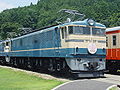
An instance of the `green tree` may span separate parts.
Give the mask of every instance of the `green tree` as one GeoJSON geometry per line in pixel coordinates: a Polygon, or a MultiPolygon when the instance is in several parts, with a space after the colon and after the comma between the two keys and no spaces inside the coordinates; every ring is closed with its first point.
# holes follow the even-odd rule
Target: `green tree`
{"type": "Polygon", "coordinates": [[[4,11],[0,13],[0,34],[5,40],[6,36],[7,38],[6,33],[12,32],[19,33],[19,29],[17,29],[22,27],[26,28],[30,28],[35,29],[40,28],[44,26],[55,24],[55,20],[61,17],[64,17],[64,14],[57,13],[59,10],[64,9],[72,9],[77,10],[81,13],[85,14],[87,16],[84,18],[91,18],[96,20],[96,21],[106,25],[108,27],[119,26],[120,24],[119,18],[120,16],[120,0],[38,0],[38,3],[35,5],[32,4],[32,2],[30,6],[29,6],[14,8],[15,9],[4,10],[4,11]]]}
{"type": "Polygon", "coordinates": [[[20,34],[19,28],[22,26],[17,23],[13,23],[9,22],[3,24],[2,23],[0,30],[0,32],[2,39],[11,38],[15,37],[15,34],[16,36],[19,32],[20,34]]]}

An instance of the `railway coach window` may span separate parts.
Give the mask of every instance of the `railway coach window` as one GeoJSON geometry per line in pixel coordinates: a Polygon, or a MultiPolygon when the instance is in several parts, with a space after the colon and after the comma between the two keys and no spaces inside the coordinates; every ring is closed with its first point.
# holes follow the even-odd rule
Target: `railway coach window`
{"type": "Polygon", "coordinates": [[[113,35],[113,46],[117,45],[116,44],[116,35],[113,35]]]}
{"type": "Polygon", "coordinates": [[[106,37],[106,47],[108,47],[108,37],[106,37]]]}

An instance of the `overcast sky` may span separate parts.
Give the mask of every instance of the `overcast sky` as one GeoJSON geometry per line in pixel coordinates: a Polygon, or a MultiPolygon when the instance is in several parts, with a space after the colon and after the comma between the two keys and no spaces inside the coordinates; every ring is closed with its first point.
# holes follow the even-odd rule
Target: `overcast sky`
{"type": "Polygon", "coordinates": [[[20,6],[26,6],[30,5],[31,1],[33,4],[36,4],[38,0],[0,0],[0,12],[6,9],[15,8],[19,7],[20,6]]]}

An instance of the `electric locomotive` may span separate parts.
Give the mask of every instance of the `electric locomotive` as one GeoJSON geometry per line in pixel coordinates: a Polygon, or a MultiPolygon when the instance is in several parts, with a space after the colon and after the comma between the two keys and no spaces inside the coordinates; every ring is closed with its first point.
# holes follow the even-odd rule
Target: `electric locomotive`
{"type": "Polygon", "coordinates": [[[107,70],[109,70],[109,72],[114,73],[120,73],[120,38],[119,40],[120,36],[120,26],[116,27],[106,29],[106,37],[107,43],[106,41],[107,45],[106,43],[107,47],[106,64],[107,70]]]}
{"type": "Polygon", "coordinates": [[[106,52],[105,47],[106,49],[106,44],[105,29],[106,29],[105,25],[98,23],[91,19],[86,19],[82,21],[76,21],[72,22],[69,20],[68,22],[54,26],[47,27],[37,31],[24,35],[14,38],[9,39],[1,42],[0,45],[0,63],[5,63],[16,66],[21,67],[38,68],[43,69],[43,68],[53,72],[67,72],[67,71],[77,76],[78,77],[100,77],[104,76],[105,64],[105,60],[106,52]]]}

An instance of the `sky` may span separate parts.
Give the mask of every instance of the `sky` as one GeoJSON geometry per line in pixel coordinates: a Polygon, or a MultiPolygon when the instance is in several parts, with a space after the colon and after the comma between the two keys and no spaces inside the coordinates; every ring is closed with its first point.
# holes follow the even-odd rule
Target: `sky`
{"type": "Polygon", "coordinates": [[[39,1],[37,0],[0,0],[0,12],[6,9],[16,8],[20,6],[21,7],[25,6],[29,6],[31,2],[34,4],[35,4],[39,1]]]}

